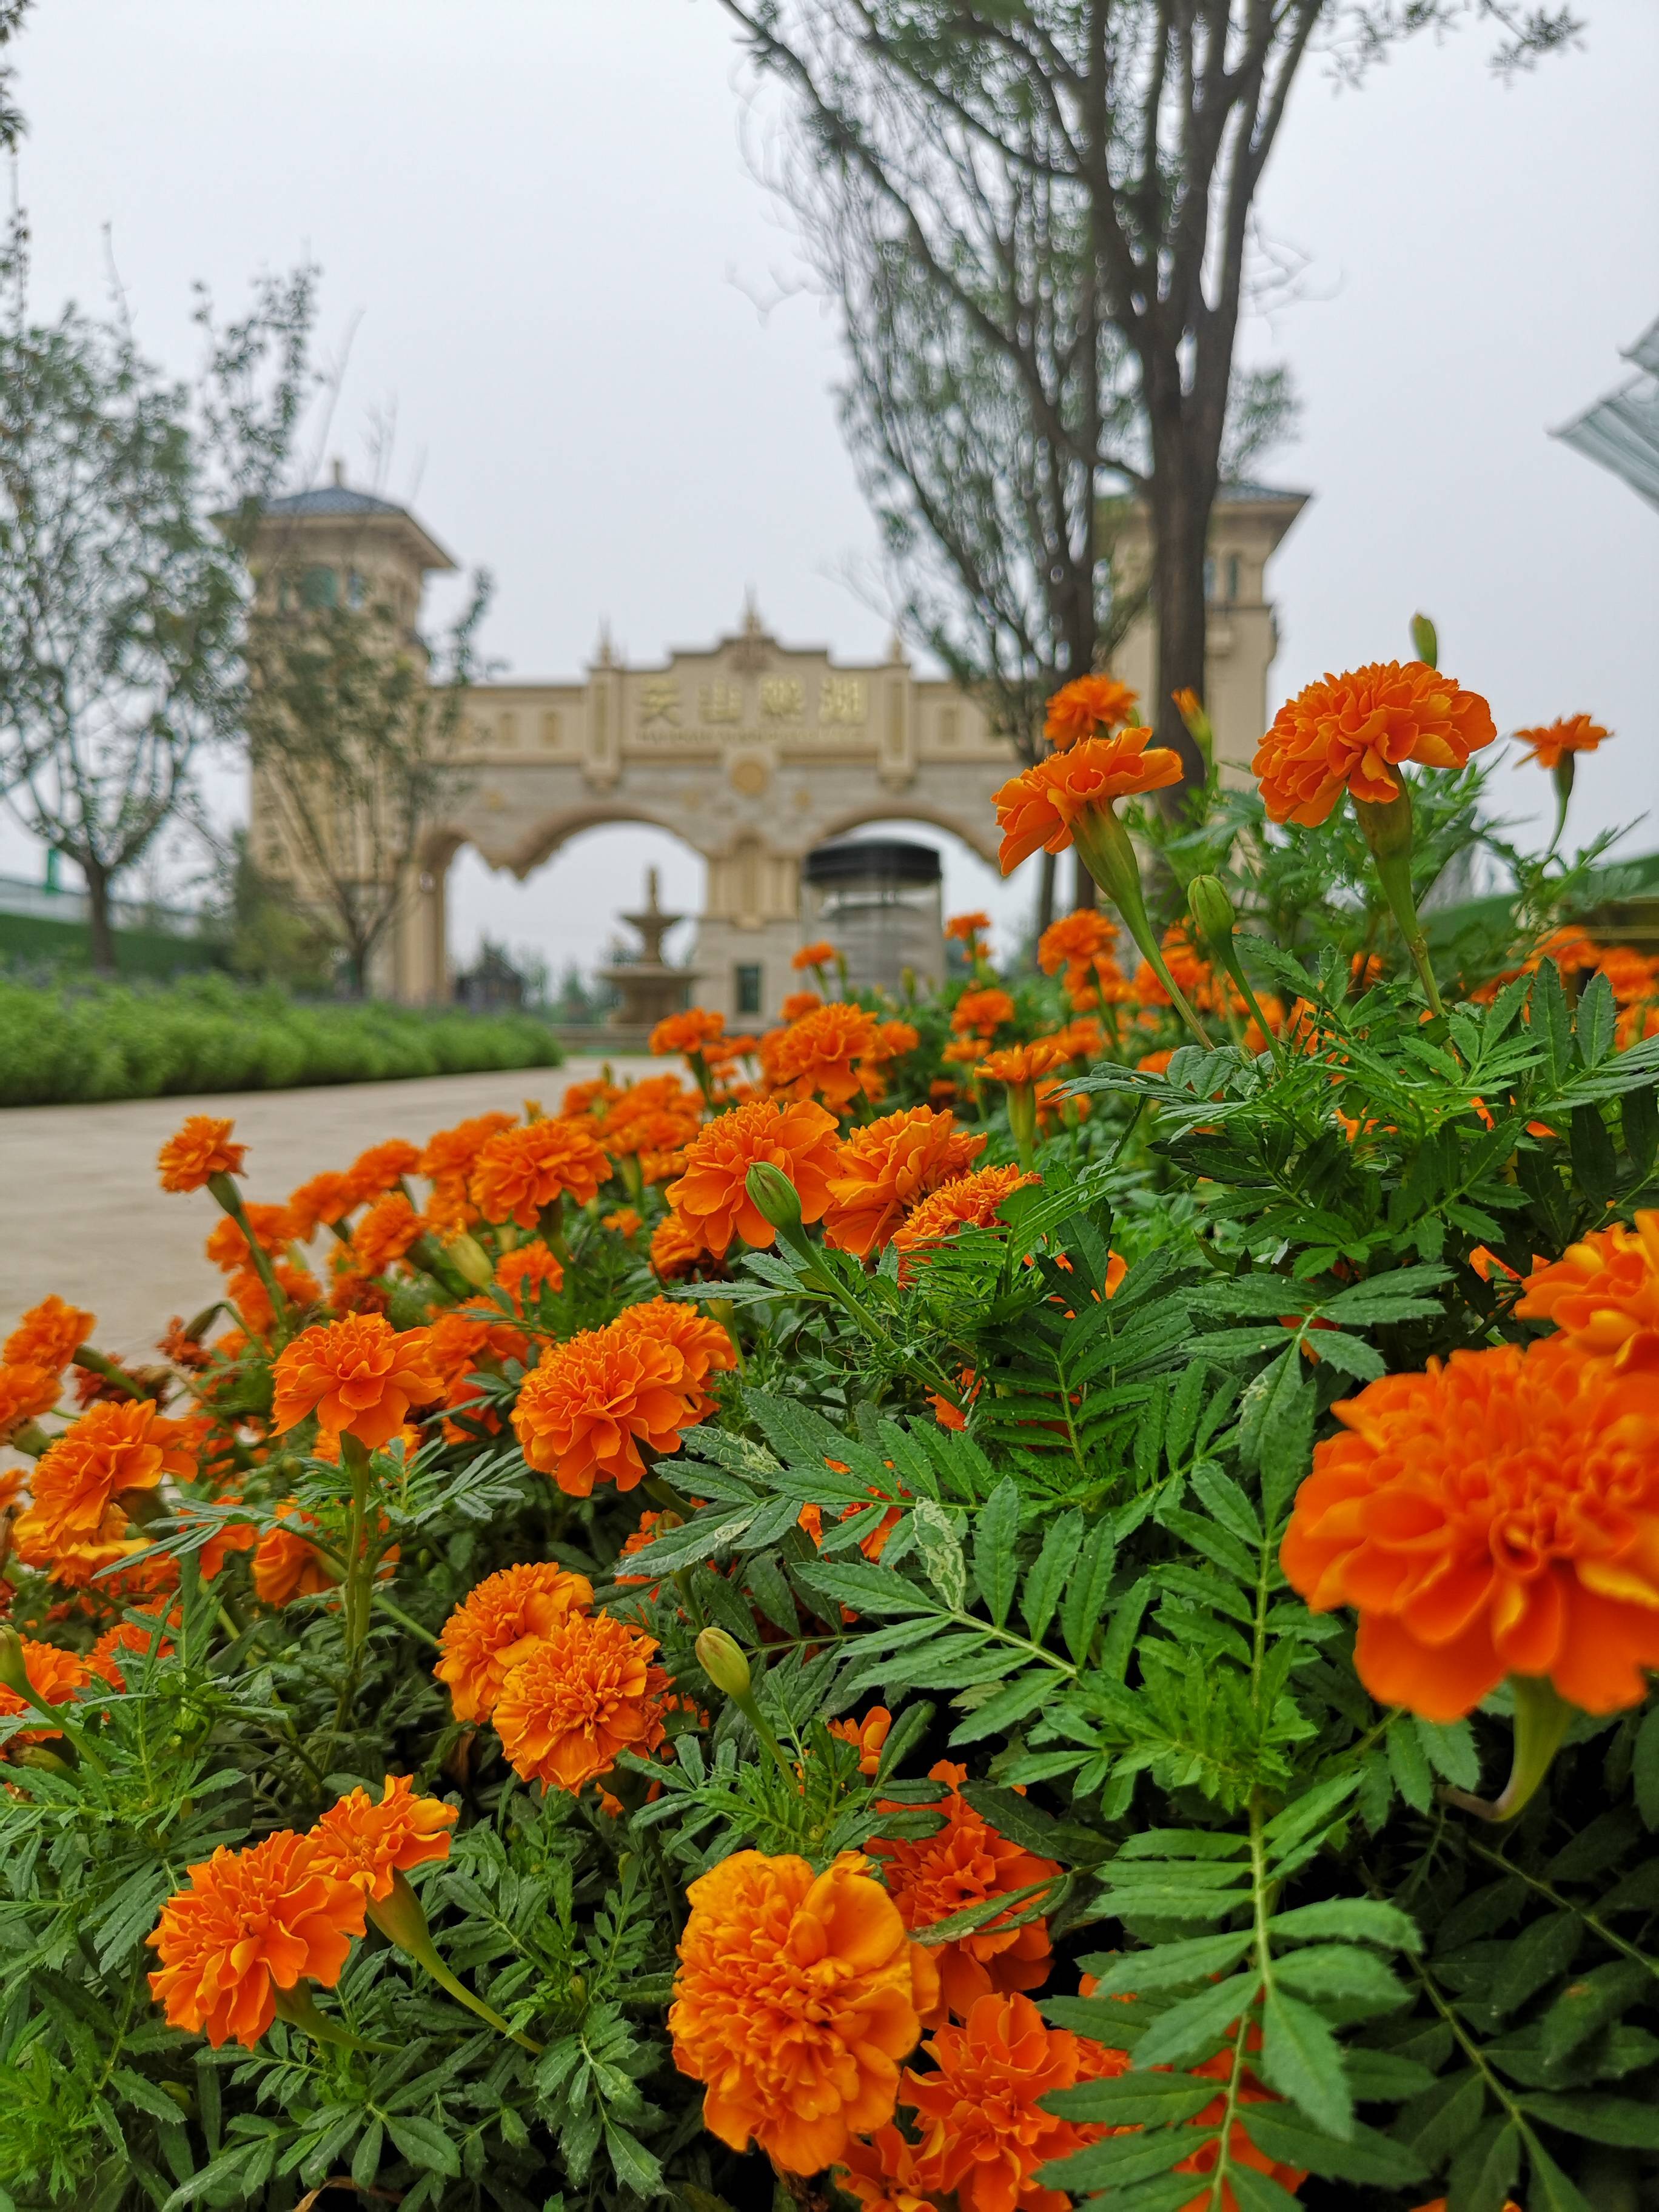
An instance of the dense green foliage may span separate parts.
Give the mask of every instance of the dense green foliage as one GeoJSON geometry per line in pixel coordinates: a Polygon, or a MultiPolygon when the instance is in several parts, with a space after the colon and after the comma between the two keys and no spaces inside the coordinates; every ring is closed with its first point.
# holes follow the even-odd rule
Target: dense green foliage
{"type": "MultiPolygon", "coordinates": [[[[1352,1614],[1311,1612],[1280,1567],[1283,1534],[1334,1404],[1378,1376],[1542,1334],[1480,1247],[1522,1269],[1650,1200],[1659,1158],[1659,1036],[1627,1043],[1605,974],[1574,998],[1552,961],[1431,1024],[1413,983],[1354,978],[1352,951],[1389,944],[1336,836],[1279,848],[1312,920],[1248,940],[1252,973],[1301,1010],[1274,1054],[1138,1033],[1178,1047],[1161,1072],[1097,1060],[997,1222],[866,1264],[799,1232],[679,1286],[732,1331],[742,1365],[711,1378],[717,1404],[633,1492],[570,1496],[526,1463],[509,1420],[540,1340],[558,1346],[658,1292],[644,1250],[663,1193],[615,1179],[538,1225],[565,1250],[563,1285],[494,1307],[533,1341],[488,1354],[417,1443],[374,1453],[368,1633],[356,1644],[336,1589],[262,1601],[243,1551],[204,1580],[199,1550],[221,1523],[288,1529],[349,1557],[355,1479],[301,1427],[266,1435],[276,1340],[235,1339],[191,1385],[241,1455],[222,1504],[179,1503],[147,1532],[181,1563],[173,1648],[131,1659],[123,1692],[84,1692],[61,1762],[15,1751],[0,1808],[0,2187],[16,2208],[295,2207],[331,2179],[443,2212],[830,2209],[832,2181],[784,2176],[703,2131],[701,2087],[675,2068],[665,2014],[690,1881],[739,1849],[808,1857],[938,1831],[933,1762],[961,1761],[968,1802],[1058,1872],[1020,1903],[1054,1940],[1042,2014],[1128,2059],[1046,2100],[1099,2136],[1031,2180],[1120,2212],[1406,2212],[1443,2193],[1455,2212],[1649,2212],[1659,2144],[1659,1709],[1577,1716],[1543,1786],[1507,1825],[1478,1817],[1509,1773],[1514,1731],[1508,1686],[1452,1723],[1377,1705],[1356,1672],[1352,1614]],[[349,2048],[279,2022],[249,2051],[171,2028],[149,2001],[146,1941],[164,1901],[212,1848],[308,1826],[345,1790],[390,1773],[458,1808],[453,1856],[414,1874],[439,1954],[498,2033],[372,1935],[319,2003],[349,2048]],[[592,1578],[597,1606],[654,1638],[673,1690],[666,1752],[617,1761],[605,1802],[519,1779],[491,1727],[459,1723],[433,1669],[436,1632],[486,1575],[549,1559],[592,1578]],[[697,1660],[697,1633],[713,1625],[750,1654],[754,1706],[722,1694],[697,1660]],[[880,1699],[894,1719],[874,1775],[828,1725],[880,1699]]],[[[68,1613],[47,1576],[18,1571],[13,1618],[22,1632],[82,1647],[111,1610],[68,1613]]],[[[453,1322],[457,1297],[413,1256],[380,1282],[397,1327],[453,1322]]],[[[946,1006],[911,1009],[925,1042],[889,1075],[901,1099],[933,1080],[946,1006]]],[[[1010,1910],[1004,1893],[920,1932],[949,1941],[1010,1910]]],[[[1025,983],[1023,1026],[1058,1026],[1059,987],[1025,983]]],[[[990,1160],[1013,1157],[1006,1115],[980,1109],[990,1160]]],[[[472,1230],[491,1257],[518,1243],[487,1219],[472,1230]]]]}
{"type": "Polygon", "coordinates": [[[530,1015],[475,1016],[450,1010],[427,1011],[380,1004],[301,1005],[274,988],[244,990],[222,976],[180,978],[167,988],[39,986],[0,977],[0,1105],[43,1104],[173,1094],[269,1089],[556,1065],[562,1056],[545,1023],[530,1015]]]}

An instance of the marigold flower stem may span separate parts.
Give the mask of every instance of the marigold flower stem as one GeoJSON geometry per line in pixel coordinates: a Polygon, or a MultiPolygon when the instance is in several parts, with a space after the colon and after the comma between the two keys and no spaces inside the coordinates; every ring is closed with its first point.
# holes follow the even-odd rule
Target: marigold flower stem
{"type": "Polygon", "coordinates": [[[380,2055],[393,2055],[398,2046],[358,2038],[320,2011],[303,1979],[287,1990],[276,1985],[272,1990],[276,2017],[319,2042],[349,2049],[380,2055]]]}
{"type": "Polygon", "coordinates": [[[1092,876],[1118,908],[1131,935],[1197,1042],[1208,1051],[1212,1043],[1199,1018],[1172,977],[1151,924],[1133,845],[1127,830],[1109,805],[1087,808],[1073,824],[1073,842],[1092,876]]]}
{"type": "Polygon", "coordinates": [[[289,1310],[288,1298],[276,1278],[270,1258],[257,1238],[248,1219],[240,1192],[230,1174],[220,1172],[208,1177],[207,1189],[241,1231],[246,1244],[250,1260],[270,1300],[277,1334],[285,1337],[289,1310]]]}
{"type": "Polygon", "coordinates": [[[389,1941],[422,1967],[455,2001],[533,2055],[542,2055],[544,2046],[510,2026],[505,2018],[465,1987],[444,1963],[434,1945],[422,1907],[401,1870],[393,1873],[392,1891],[385,1899],[367,1904],[368,1917],[389,1941]]]}
{"type": "Polygon", "coordinates": [[[1554,854],[1564,831],[1575,779],[1576,757],[1571,750],[1565,750],[1553,769],[1552,774],[1557,797],[1557,816],[1550,844],[1544,857],[1547,860],[1554,854]]]}
{"type": "Polygon", "coordinates": [[[1510,1676],[1515,1707],[1514,1744],[1510,1777],[1500,1797],[1493,1802],[1449,1786],[1440,1791],[1444,1801],[1495,1824],[1512,1820],[1520,1814],[1540,1785],[1578,1711],[1561,1697],[1547,1677],[1510,1676]]]}
{"type": "Polygon", "coordinates": [[[1353,797],[1353,805],[1389,906],[1404,938],[1432,1012],[1443,1020],[1444,1009],[1429,957],[1427,944],[1417,911],[1411,878],[1413,821],[1410,794],[1402,780],[1399,796],[1391,802],[1376,803],[1353,797]]]}
{"type": "Polygon", "coordinates": [[[378,1594],[373,1601],[381,1613],[405,1631],[434,1649],[441,1649],[441,1639],[381,1594],[378,1594]]]}

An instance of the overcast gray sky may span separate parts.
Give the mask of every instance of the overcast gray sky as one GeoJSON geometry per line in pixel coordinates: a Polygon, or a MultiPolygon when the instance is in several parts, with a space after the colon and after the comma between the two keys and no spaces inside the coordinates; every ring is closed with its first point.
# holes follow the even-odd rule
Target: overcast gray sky
{"type": "MultiPolygon", "coordinates": [[[[325,348],[355,335],[328,451],[363,475],[372,413],[395,405],[398,434],[388,484],[457,555],[497,574],[488,646],[521,676],[574,674],[607,617],[620,647],[642,659],[731,628],[749,586],[780,636],[878,653],[887,626],[837,579],[874,541],[834,419],[835,329],[811,298],[757,311],[793,265],[790,236],[741,155],[744,75],[715,0],[40,0],[16,53],[29,131],[18,178],[34,238],[34,300],[41,311],[103,291],[105,224],[142,337],[172,366],[188,362],[190,283],[201,276],[230,305],[255,267],[320,262],[325,348]]],[[[1284,644],[1272,685],[1281,696],[1326,669],[1402,653],[1415,606],[1437,618],[1448,669],[1491,697],[1501,728],[1586,708],[1620,734],[1581,770],[1576,827],[1659,813],[1659,513],[1545,434],[1622,377],[1618,354],[1659,311],[1659,12],[1649,0],[1583,0],[1584,45],[1506,88],[1490,76],[1478,32],[1404,51],[1355,94],[1310,66],[1293,100],[1260,206],[1268,235],[1309,257],[1302,301],[1249,331],[1248,353],[1291,363],[1306,403],[1304,434],[1261,472],[1316,495],[1273,571],[1284,644]]],[[[550,959],[593,960],[647,858],[662,858],[671,898],[696,899],[699,864],[673,841],[620,828],[580,838],[523,887],[462,855],[453,884],[459,951],[486,927],[550,959]]],[[[948,858],[953,903],[1023,900],[959,848],[948,858]]],[[[1534,771],[1502,777],[1504,803],[1542,816],[1546,781],[1534,771]]],[[[5,832],[0,866],[34,872],[40,860],[5,832]]],[[[1632,849],[1659,845],[1651,818],[1632,849]]]]}

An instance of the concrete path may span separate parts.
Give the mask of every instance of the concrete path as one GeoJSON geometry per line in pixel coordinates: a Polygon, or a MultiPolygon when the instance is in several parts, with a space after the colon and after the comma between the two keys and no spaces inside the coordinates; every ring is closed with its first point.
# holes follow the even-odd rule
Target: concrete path
{"type": "MultiPolygon", "coordinates": [[[[114,1356],[145,1357],[173,1315],[188,1316],[210,1301],[221,1279],[202,1250],[219,1213],[208,1196],[163,1194],[155,1163],[160,1145],[191,1112],[234,1117],[237,1139],[249,1145],[243,1188],[250,1198],[278,1201],[314,1171],[343,1168],[370,1143],[399,1136],[420,1144],[434,1131],[488,1109],[517,1110],[527,1097],[556,1109],[567,1085],[598,1075],[599,1059],[574,1056],[559,1067],[295,1090],[0,1110],[0,1338],[24,1310],[52,1291],[99,1316],[93,1343],[114,1356]]],[[[661,1071],[665,1062],[619,1056],[610,1063],[620,1077],[661,1071]]]]}

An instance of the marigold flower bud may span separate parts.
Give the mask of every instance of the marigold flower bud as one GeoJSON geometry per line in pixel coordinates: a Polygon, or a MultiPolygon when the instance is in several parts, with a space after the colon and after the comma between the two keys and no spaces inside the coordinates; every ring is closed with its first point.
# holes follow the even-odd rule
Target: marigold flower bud
{"type": "Polygon", "coordinates": [[[488,1289],[495,1279],[493,1264],[483,1248],[469,1232],[463,1231],[443,1244],[444,1255],[465,1281],[477,1289],[488,1289]]]}
{"type": "Polygon", "coordinates": [[[30,1695],[31,1687],[25,1662],[21,1640],[15,1630],[9,1626],[0,1628],[0,1684],[18,1696],[27,1699],[30,1695]]]}
{"type": "Polygon", "coordinates": [[[749,1168],[745,1179],[748,1194],[765,1220],[775,1229],[787,1231],[800,1230],[803,1218],[800,1199],[793,1183],[780,1169],[767,1162],[757,1162],[749,1168]]]}
{"type": "Polygon", "coordinates": [[[1431,669],[1437,668],[1437,635],[1435,623],[1425,615],[1419,611],[1412,618],[1410,627],[1413,645],[1417,659],[1431,669]]]}
{"type": "Polygon", "coordinates": [[[696,1638],[695,1650],[699,1663],[713,1685],[728,1697],[742,1699],[750,1693],[751,1676],[748,1661],[740,1645],[728,1632],[717,1626],[704,1629],[696,1638]]]}
{"type": "Polygon", "coordinates": [[[1194,920],[1206,940],[1212,959],[1224,960],[1231,948],[1235,923],[1234,909],[1221,881],[1212,874],[1194,878],[1188,890],[1188,906],[1194,920]]]}

